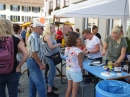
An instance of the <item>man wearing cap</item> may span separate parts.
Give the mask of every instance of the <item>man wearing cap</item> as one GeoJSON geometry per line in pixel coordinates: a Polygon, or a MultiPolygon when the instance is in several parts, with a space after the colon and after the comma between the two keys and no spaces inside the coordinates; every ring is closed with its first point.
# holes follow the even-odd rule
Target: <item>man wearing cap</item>
{"type": "Polygon", "coordinates": [[[40,39],[40,35],[43,33],[44,29],[44,25],[39,22],[34,22],[33,27],[33,32],[31,34],[28,39],[28,50],[30,54],[29,58],[27,60],[27,64],[29,71],[30,75],[29,76],[29,97],[36,97],[36,91],[38,91],[38,96],[41,97],[46,97],[46,90],[45,79],[44,79],[42,70],[46,69],[45,68],[45,64],[43,63],[42,63],[41,59],[42,61],[42,43],[40,39]]]}

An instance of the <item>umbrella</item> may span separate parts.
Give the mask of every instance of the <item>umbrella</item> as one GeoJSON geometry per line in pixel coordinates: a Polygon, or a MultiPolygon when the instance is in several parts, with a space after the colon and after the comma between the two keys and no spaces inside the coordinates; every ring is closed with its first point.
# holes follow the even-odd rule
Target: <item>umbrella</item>
{"type": "Polygon", "coordinates": [[[31,22],[27,22],[23,24],[22,23],[22,27],[27,27],[31,25],[31,22]]]}

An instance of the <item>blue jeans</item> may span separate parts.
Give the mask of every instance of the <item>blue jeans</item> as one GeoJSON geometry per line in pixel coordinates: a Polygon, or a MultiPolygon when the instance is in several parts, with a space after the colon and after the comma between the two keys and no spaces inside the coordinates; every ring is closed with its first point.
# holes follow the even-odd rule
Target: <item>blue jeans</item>
{"type": "Polygon", "coordinates": [[[51,86],[52,88],[54,80],[56,73],[56,66],[51,58],[45,57],[47,62],[49,65],[49,71],[48,82],[48,86],[51,86]]]}
{"type": "Polygon", "coordinates": [[[38,91],[38,97],[46,97],[46,88],[45,79],[43,75],[43,72],[41,71],[39,66],[34,59],[30,58],[27,59],[27,64],[29,71],[30,75],[29,76],[29,96],[27,97],[36,97],[36,91],[38,91]]]}
{"type": "Polygon", "coordinates": [[[6,97],[6,92],[5,94],[6,90],[5,92],[6,88],[6,84],[7,85],[9,97],[17,97],[18,89],[18,83],[20,78],[21,72],[15,72],[17,73],[4,74],[0,74],[0,97],[6,97]]]}

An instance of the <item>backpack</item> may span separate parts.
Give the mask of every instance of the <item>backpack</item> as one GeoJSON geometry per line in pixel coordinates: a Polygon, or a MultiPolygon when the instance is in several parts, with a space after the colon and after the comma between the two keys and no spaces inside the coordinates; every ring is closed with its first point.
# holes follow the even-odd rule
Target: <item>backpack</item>
{"type": "Polygon", "coordinates": [[[11,72],[12,72],[14,64],[14,45],[12,37],[1,37],[0,40],[0,74],[7,74],[11,72]]]}

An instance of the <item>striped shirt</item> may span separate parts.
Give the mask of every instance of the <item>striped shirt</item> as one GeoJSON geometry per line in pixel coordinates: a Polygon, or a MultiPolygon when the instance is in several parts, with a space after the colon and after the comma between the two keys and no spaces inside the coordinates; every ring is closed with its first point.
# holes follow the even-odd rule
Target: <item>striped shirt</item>
{"type": "Polygon", "coordinates": [[[33,52],[38,52],[38,56],[40,59],[41,61],[43,56],[42,53],[43,55],[42,44],[42,43],[40,39],[40,35],[34,32],[32,33],[31,34],[28,39],[28,50],[31,58],[32,56],[33,58],[32,53],[33,52]]]}

